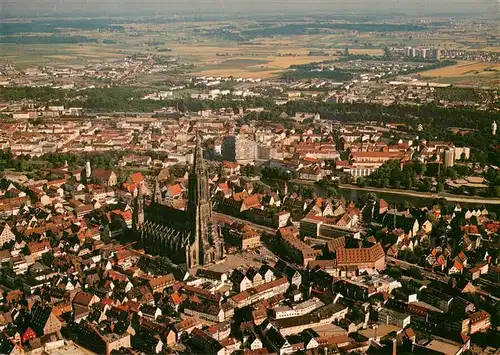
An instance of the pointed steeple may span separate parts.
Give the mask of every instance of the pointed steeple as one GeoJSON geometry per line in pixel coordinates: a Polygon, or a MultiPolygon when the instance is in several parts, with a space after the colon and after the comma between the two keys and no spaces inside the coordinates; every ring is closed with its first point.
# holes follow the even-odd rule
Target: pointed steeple
{"type": "Polygon", "coordinates": [[[162,204],[163,203],[162,194],[160,187],[159,180],[157,176],[155,180],[154,197],[154,202],[158,204],[162,204]]]}
{"type": "Polygon", "coordinates": [[[203,150],[201,146],[201,142],[202,140],[200,135],[198,131],[196,134],[196,143],[194,155],[193,172],[197,173],[198,172],[202,172],[205,168],[204,164],[203,155],[203,150]]]}
{"type": "Polygon", "coordinates": [[[134,229],[136,229],[141,226],[144,222],[145,218],[144,213],[144,209],[143,202],[144,204],[143,189],[143,183],[141,182],[138,187],[138,191],[137,196],[135,200],[135,204],[133,214],[133,225],[134,229]]]}
{"type": "Polygon", "coordinates": [[[203,265],[210,245],[211,217],[211,209],[208,178],[208,171],[205,166],[202,153],[201,138],[197,133],[193,167],[188,176],[188,223],[192,244],[190,255],[190,265],[193,266],[203,265]]]}

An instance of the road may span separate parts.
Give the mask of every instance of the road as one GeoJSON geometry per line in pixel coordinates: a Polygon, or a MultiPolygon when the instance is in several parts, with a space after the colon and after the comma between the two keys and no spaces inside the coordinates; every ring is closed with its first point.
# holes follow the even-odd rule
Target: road
{"type": "Polygon", "coordinates": [[[404,268],[404,269],[415,268],[419,269],[427,279],[436,280],[444,283],[448,283],[450,279],[450,277],[446,275],[442,275],[435,272],[430,271],[421,266],[414,264],[409,263],[392,257],[386,256],[386,260],[387,262],[395,264],[397,266],[404,268]]]}
{"type": "Polygon", "coordinates": [[[276,234],[276,229],[274,228],[269,227],[261,225],[242,219],[228,215],[215,212],[213,212],[214,217],[219,217],[224,219],[228,219],[234,222],[243,223],[241,224],[246,224],[258,231],[260,231],[265,232],[269,234],[274,235],[276,234]]]}

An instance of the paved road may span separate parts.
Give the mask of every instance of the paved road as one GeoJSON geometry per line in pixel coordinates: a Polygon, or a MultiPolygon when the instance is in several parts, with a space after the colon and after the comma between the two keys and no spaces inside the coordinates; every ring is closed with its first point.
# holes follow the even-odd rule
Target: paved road
{"type": "Polygon", "coordinates": [[[448,283],[450,279],[450,277],[446,275],[442,275],[435,272],[430,271],[421,266],[414,264],[409,263],[392,257],[386,256],[386,261],[394,264],[405,269],[414,268],[418,268],[424,274],[427,279],[432,279],[443,282],[444,283],[448,283]]]}
{"type": "Polygon", "coordinates": [[[231,221],[249,225],[251,227],[259,231],[261,231],[274,235],[276,234],[276,229],[274,228],[269,227],[261,225],[245,220],[235,217],[228,215],[215,212],[212,212],[214,216],[222,218],[231,220],[231,221]]]}

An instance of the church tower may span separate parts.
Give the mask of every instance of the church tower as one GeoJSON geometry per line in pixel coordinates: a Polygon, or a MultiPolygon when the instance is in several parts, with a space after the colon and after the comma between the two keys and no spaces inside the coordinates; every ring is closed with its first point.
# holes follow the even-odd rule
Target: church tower
{"type": "Polygon", "coordinates": [[[144,214],[144,207],[143,186],[141,182],[138,187],[138,191],[137,196],[135,200],[135,203],[133,213],[133,227],[135,230],[143,224],[145,219],[144,214]]]}
{"type": "Polygon", "coordinates": [[[162,192],[160,186],[158,177],[157,176],[155,180],[154,197],[154,203],[161,204],[163,203],[162,192]]]}
{"type": "Polygon", "coordinates": [[[209,251],[212,228],[211,223],[212,219],[209,186],[208,179],[209,181],[208,171],[204,163],[201,144],[201,137],[197,133],[193,166],[188,177],[188,226],[191,236],[191,244],[189,256],[189,260],[187,260],[187,265],[191,267],[204,265],[212,262],[209,251]]]}

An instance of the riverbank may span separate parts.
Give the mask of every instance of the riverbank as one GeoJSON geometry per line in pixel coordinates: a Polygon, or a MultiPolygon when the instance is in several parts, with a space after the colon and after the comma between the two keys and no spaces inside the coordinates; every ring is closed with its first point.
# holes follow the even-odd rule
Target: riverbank
{"type": "Polygon", "coordinates": [[[372,192],[379,194],[381,193],[418,198],[428,199],[430,200],[443,198],[450,202],[454,202],[470,204],[484,205],[500,205],[500,198],[486,198],[478,196],[455,195],[446,193],[440,193],[420,192],[408,190],[367,187],[360,187],[355,185],[345,184],[339,184],[340,189],[357,191],[361,191],[365,193],[372,192]]]}
{"type": "MultiPolygon", "coordinates": [[[[356,201],[363,195],[369,192],[375,193],[379,198],[383,198],[390,203],[400,203],[406,200],[416,207],[424,207],[429,205],[434,199],[444,199],[452,203],[460,203],[463,207],[470,208],[477,208],[485,205],[492,206],[500,210],[500,198],[486,198],[478,196],[473,196],[457,195],[446,193],[421,192],[410,190],[382,188],[370,187],[360,187],[356,185],[348,184],[339,184],[339,193],[347,200],[356,201]]],[[[318,196],[324,197],[326,194],[325,188],[310,180],[293,179],[288,182],[298,184],[313,186],[318,196]]]]}

